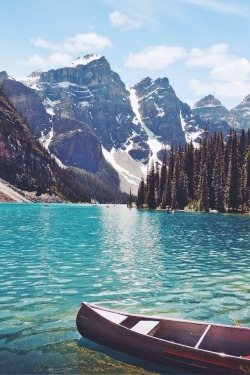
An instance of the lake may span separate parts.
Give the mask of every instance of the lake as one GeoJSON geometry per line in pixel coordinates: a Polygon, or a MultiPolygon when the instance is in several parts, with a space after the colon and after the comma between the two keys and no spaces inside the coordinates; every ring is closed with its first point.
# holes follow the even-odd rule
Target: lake
{"type": "Polygon", "coordinates": [[[170,215],[163,211],[142,211],[128,208],[123,205],[99,205],[49,204],[15,204],[1,203],[0,209],[0,352],[1,374],[93,374],[129,373],[140,374],[153,373],[184,374],[183,370],[160,366],[116,352],[81,338],[75,326],[75,318],[82,301],[94,302],[103,306],[134,313],[206,321],[250,327],[250,215],[239,215],[180,212],[170,215]]]}

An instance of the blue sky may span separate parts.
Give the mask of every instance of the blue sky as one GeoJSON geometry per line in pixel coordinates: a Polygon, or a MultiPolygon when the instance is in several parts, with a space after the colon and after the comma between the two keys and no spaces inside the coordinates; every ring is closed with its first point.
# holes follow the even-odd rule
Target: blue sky
{"type": "Polygon", "coordinates": [[[113,70],[117,72],[128,88],[148,76],[152,78],[167,77],[179,98],[191,105],[206,95],[212,94],[222,102],[229,109],[240,103],[250,92],[250,0],[70,0],[0,0],[1,17],[0,28],[0,71],[5,70],[10,75],[17,78],[29,75],[33,71],[41,68],[45,70],[67,66],[78,57],[91,53],[97,53],[106,57],[113,70]]]}

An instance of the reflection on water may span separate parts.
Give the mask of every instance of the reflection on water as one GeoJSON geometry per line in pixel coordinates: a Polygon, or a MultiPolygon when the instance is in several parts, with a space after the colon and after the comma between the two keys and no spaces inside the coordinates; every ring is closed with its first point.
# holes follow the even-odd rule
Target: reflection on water
{"type": "MultiPolygon", "coordinates": [[[[108,307],[139,313],[162,315],[177,318],[206,320],[223,323],[250,326],[250,268],[249,264],[250,248],[250,217],[238,215],[219,215],[177,212],[174,216],[161,211],[140,211],[122,206],[88,206],[80,205],[0,204],[0,280],[1,284],[0,299],[0,348],[1,374],[21,374],[41,372],[50,373],[123,373],[164,372],[162,368],[121,355],[118,359],[116,353],[81,339],[75,327],[75,317],[82,300],[98,303],[108,307]]],[[[166,373],[183,375],[183,371],[164,368],[166,373]]]]}

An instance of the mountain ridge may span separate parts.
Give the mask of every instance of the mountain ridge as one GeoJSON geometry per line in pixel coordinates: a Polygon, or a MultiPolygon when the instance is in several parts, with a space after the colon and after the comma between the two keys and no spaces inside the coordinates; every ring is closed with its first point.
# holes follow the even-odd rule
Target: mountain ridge
{"type": "Polygon", "coordinates": [[[27,120],[37,139],[65,165],[84,169],[94,174],[100,172],[99,167],[104,164],[104,159],[111,164],[118,174],[120,179],[120,187],[123,191],[136,193],[141,176],[146,175],[147,168],[153,162],[161,162],[162,149],[169,149],[171,145],[177,146],[181,143],[184,145],[191,142],[198,148],[200,140],[208,131],[212,135],[214,131],[222,132],[226,136],[234,123],[240,128],[241,117],[245,121],[243,127],[247,125],[248,118],[244,112],[247,102],[238,109],[228,111],[217,99],[210,95],[202,99],[192,109],[187,103],[183,103],[177,96],[167,77],[154,80],[149,77],[145,78],[128,90],[118,74],[112,70],[109,63],[104,56],[93,54],[80,57],[67,67],[45,71],[40,70],[34,72],[25,80],[19,82],[9,78],[6,72],[0,73],[0,83],[7,96],[27,120]]]}

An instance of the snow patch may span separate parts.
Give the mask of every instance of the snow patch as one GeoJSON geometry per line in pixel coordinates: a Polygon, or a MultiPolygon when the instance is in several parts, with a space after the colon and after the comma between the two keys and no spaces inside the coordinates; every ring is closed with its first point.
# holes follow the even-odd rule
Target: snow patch
{"type": "Polygon", "coordinates": [[[93,61],[100,59],[103,56],[96,54],[90,54],[92,55],[88,55],[80,57],[79,57],[68,66],[71,67],[75,67],[79,65],[86,65],[93,61]]]}
{"type": "Polygon", "coordinates": [[[67,88],[72,84],[69,82],[65,81],[64,82],[60,82],[59,81],[58,86],[62,88],[67,88]]]}
{"type": "Polygon", "coordinates": [[[42,135],[40,139],[39,138],[40,143],[44,146],[45,149],[49,151],[49,146],[53,138],[54,131],[53,130],[53,125],[51,129],[46,136],[42,131],[42,135]]]}
{"type": "Polygon", "coordinates": [[[202,135],[203,131],[202,129],[198,129],[198,127],[196,132],[188,132],[188,123],[187,125],[180,111],[180,117],[182,129],[184,133],[186,140],[187,143],[191,143],[192,140],[193,145],[195,148],[199,148],[200,146],[199,142],[197,142],[197,139],[202,135]]]}
{"type": "Polygon", "coordinates": [[[157,116],[159,117],[163,117],[165,114],[164,110],[162,109],[164,108],[160,108],[156,103],[154,103],[155,107],[158,112],[157,116]]]}
{"type": "Polygon", "coordinates": [[[40,86],[38,85],[39,81],[39,77],[29,77],[31,76],[28,77],[19,79],[20,82],[25,85],[25,86],[37,91],[41,90],[40,86]]]}
{"type": "Polygon", "coordinates": [[[149,164],[157,162],[161,163],[162,162],[158,159],[157,154],[162,148],[163,150],[163,144],[157,140],[157,139],[153,132],[149,130],[143,121],[140,114],[139,109],[139,103],[138,99],[136,95],[136,90],[132,88],[127,90],[130,92],[130,99],[133,111],[135,113],[136,117],[141,124],[142,127],[146,133],[148,137],[148,141],[147,142],[151,151],[151,155],[150,157],[149,164]]]}
{"type": "Polygon", "coordinates": [[[137,194],[138,190],[139,183],[142,176],[146,177],[147,168],[140,162],[133,159],[127,152],[120,149],[116,150],[114,147],[109,153],[103,146],[102,151],[106,161],[110,163],[114,169],[118,172],[120,179],[120,189],[125,192],[129,193],[130,189],[133,194],[137,194]]]}

